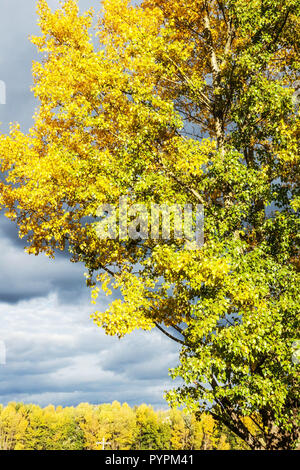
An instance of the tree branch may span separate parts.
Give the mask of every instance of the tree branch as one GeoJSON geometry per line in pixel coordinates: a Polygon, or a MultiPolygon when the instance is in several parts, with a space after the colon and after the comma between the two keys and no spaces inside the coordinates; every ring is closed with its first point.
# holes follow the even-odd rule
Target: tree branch
{"type": "Polygon", "coordinates": [[[171,339],[183,345],[186,344],[183,341],[175,337],[166,331],[156,322],[154,322],[155,326],[165,335],[171,339]]]}

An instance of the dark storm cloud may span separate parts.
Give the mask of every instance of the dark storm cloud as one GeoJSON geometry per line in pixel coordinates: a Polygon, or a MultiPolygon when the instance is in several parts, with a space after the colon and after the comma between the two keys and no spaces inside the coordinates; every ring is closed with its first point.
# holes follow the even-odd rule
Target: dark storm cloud
{"type": "Polygon", "coordinates": [[[49,259],[45,255],[35,256],[29,255],[20,247],[15,245],[7,238],[1,238],[0,262],[0,301],[13,302],[17,302],[23,299],[29,299],[33,297],[45,296],[51,291],[57,291],[65,301],[74,301],[75,295],[78,300],[82,294],[88,299],[88,291],[85,285],[83,265],[79,264],[74,265],[64,258],[58,258],[54,260],[49,259]]]}
{"type": "Polygon", "coordinates": [[[25,245],[24,240],[20,239],[18,235],[18,230],[17,225],[4,216],[4,214],[0,212],[0,241],[5,238],[7,239],[13,244],[17,246],[22,249],[23,249],[25,245]]]}

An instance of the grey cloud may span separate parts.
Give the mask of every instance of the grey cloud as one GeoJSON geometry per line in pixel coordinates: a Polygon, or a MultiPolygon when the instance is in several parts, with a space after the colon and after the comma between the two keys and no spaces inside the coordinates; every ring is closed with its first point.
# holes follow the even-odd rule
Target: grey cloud
{"type": "Polygon", "coordinates": [[[23,249],[16,245],[6,238],[1,238],[0,243],[0,300],[13,303],[24,299],[28,299],[32,297],[44,296],[51,291],[58,291],[65,301],[73,301],[83,296],[88,299],[88,290],[85,284],[84,273],[84,266],[81,264],[71,264],[69,260],[62,257],[52,260],[43,255],[37,256],[28,255],[23,249]]]}
{"type": "Polygon", "coordinates": [[[120,340],[106,336],[103,331],[90,321],[89,316],[93,309],[85,303],[62,305],[56,294],[20,302],[16,305],[0,304],[1,329],[0,338],[5,343],[7,350],[7,364],[0,367],[0,401],[5,403],[12,400],[38,403],[43,405],[45,397],[52,397],[50,401],[55,404],[76,404],[83,401],[89,401],[98,403],[115,400],[126,401],[131,405],[148,402],[156,406],[165,406],[163,399],[163,391],[173,386],[172,382],[168,376],[168,367],[176,365],[177,345],[169,343],[168,339],[161,336],[159,332],[136,332],[120,340]]]}
{"type": "Polygon", "coordinates": [[[108,350],[104,354],[104,370],[119,371],[131,379],[137,377],[141,380],[150,380],[163,378],[168,369],[176,365],[178,353],[178,348],[175,343],[171,344],[163,339],[160,333],[148,335],[137,337],[133,348],[130,343],[130,337],[126,338],[127,342],[126,350],[122,342],[114,348],[114,353],[112,356],[108,350]],[[138,362],[137,359],[137,349],[138,351],[138,362]]]}

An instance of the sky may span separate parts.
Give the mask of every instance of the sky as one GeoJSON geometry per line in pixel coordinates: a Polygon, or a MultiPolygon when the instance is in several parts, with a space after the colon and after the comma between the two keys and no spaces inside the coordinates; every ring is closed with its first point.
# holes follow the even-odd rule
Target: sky
{"type": "MultiPolygon", "coordinates": [[[[169,368],[176,366],[178,359],[178,345],[164,336],[158,331],[147,332],[137,331],[122,339],[107,336],[89,318],[94,309],[90,302],[90,293],[85,284],[84,266],[70,263],[67,253],[59,254],[54,261],[43,256],[30,256],[24,252],[24,241],[18,238],[17,227],[0,212],[0,403],[5,405],[9,402],[35,403],[44,406],[50,403],[56,405],[69,406],[84,402],[98,404],[114,401],[126,402],[131,406],[146,403],[158,408],[166,408],[167,404],[163,398],[164,392],[176,385],[168,375],[169,368]]],[[[32,117],[38,104],[30,90],[32,84],[31,61],[39,59],[34,47],[28,40],[29,35],[38,33],[35,0],[0,0],[0,80],[6,84],[6,104],[0,104],[0,133],[6,133],[10,122],[19,122],[24,133],[32,124],[32,117]]],[[[92,7],[99,10],[99,2],[95,0],[79,0],[80,9],[86,10],[92,7]]],[[[60,3],[56,0],[48,0],[49,5],[55,8],[60,3]]],[[[108,299],[104,296],[99,300],[103,306],[107,305],[108,299]]]]}

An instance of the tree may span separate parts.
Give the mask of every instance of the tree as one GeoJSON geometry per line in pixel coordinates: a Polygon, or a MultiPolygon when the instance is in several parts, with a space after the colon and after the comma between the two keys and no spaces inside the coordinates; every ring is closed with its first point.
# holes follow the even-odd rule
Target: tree
{"type": "Polygon", "coordinates": [[[81,404],[77,407],[77,411],[79,416],[79,425],[83,433],[84,439],[84,448],[87,450],[97,450],[101,448],[99,443],[103,438],[107,439],[107,436],[100,422],[99,415],[99,410],[89,404],[85,403],[86,404],[81,404]]]}
{"type": "Polygon", "coordinates": [[[221,434],[220,439],[218,439],[219,436],[217,435],[216,424],[214,420],[210,414],[203,413],[197,420],[192,414],[193,440],[193,448],[198,449],[205,450],[209,450],[219,448],[219,443],[221,447],[225,444],[226,440],[225,436],[221,434]],[[223,441],[225,437],[225,442],[223,441]]]}
{"type": "Polygon", "coordinates": [[[187,424],[184,418],[184,416],[179,410],[173,409],[170,414],[170,417],[172,421],[171,444],[171,448],[174,450],[181,450],[188,449],[190,445],[190,432],[189,426],[185,425],[187,424]]]}
{"type": "Polygon", "coordinates": [[[3,409],[2,404],[0,411],[0,450],[20,450],[24,448],[24,437],[28,423],[24,416],[16,408],[16,404],[12,402],[13,403],[9,403],[7,407],[3,409]]]}
{"type": "Polygon", "coordinates": [[[299,162],[298,154],[299,120],[293,97],[299,75],[299,0],[146,0],[139,6],[131,6],[127,0],[104,1],[97,32],[98,46],[93,45],[90,34],[93,11],[80,15],[76,1],[68,0],[54,13],[44,0],[39,0],[38,7],[41,36],[31,40],[45,56],[43,62],[33,64],[34,92],[40,103],[32,130],[24,135],[16,124],[8,136],[0,136],[1,169],[5,177],[1,184],[1,202],[9,217],[18,223],[21,236],[26,236],[28,253],[54,255],[56,250],[70,249],[72,262],[83,261],[88,269],[87,282],[93,289],[93,299],[97,298],[99,282],[108,295],[112,287],[120,290],[122,297],[112,301],[106,312],[95,312],[94,321],[109,334],[121,337],[136,328],[150,329],[156,326],[170,338],[182,345],[180,364],[172,374],[183,378],[186,386],[168,395],[170,402],[210,412],[216,421],[225,425],[252,448],[280,449],[293,448],[299,439],[299,364],[292,360],[293,348],[299,332],[299,162]],[[189,250],[184,239],[165,240],[139,237],[132,239],[122,233],[112,239],[99,238],[95,224],[102,203],[117,204],[120,197],[126,198],[129,209],[136,201],[150,208],[151,204],[203,204],[205,212],[204,244],[201,249],[189,250]],[[244,424],[244,417],[249,416],[259,433],[244,424]]]}
{"type": "Polygon", "coordinates": [[[119,402],[115,401],[110,405],[102,405],[100,409],[99,420],[103,434],[108,441],[107,449],[118,450],[126,450],[130,449],[132,444],[133,444],[136,430],[135,419],[135,415],[132,409],[125,403],[121,405],[119,402]]]}
{"type": "Polygon", "coordinates": [[[135,438],[135,448],[138,450],[156,450],[161,449],[162,444],[161,441],[161,437],[159,422],[158,417],[152,407],[142,404],[136,410],[136,420],[137,430],[135,438]]]}
{"type": "Polygon", "coordinates": [[[51,449],[58,450],[79,450],[83,449],[84,436],[82,430],[78,424],[76,420],[76,413],[73,407],[62,408],[61,406],[58,406],[55,411],[56,416],[55,427],[55,433],[51,449]]]}
{"type": "Polygon", "coordinates": [[[50,405],[43,409],[36,405],[30,405],[27,413],[24,409],[27,422],[26,432],[23,441],[23,448],[27,450],[56,450],[63,447],[63,427],[61,422],[60,424],[58,415],[56,415],[54,406],[50,405]]]}
{"type": "MultiPolygon", "coordinates": [[[[115,401],[111,404],[91,405],[87,403],[81,403],[75,408],[50,405],[44,408],[34,405],[25,405],[21,403],[10,403],[4,408],[0,404],[0,449],[8,450],[102,450],[103,438],[105,449],[118,450],[157,450],[219,449],[240,448],[241,444],[237,442],[227,443],[227,437],[231,442],[232,438],[226,430],[218,428],[213,418],[207,413],[197,417],[182,410],[175,409],[156,411],[150,406],[144,404],[138,407],[130,408],[125,402],[122,406],[119,402],[115,401]]],[[[253,429],[253,423],[249,418],[245,418],[245,424],[253,429]]]]}

